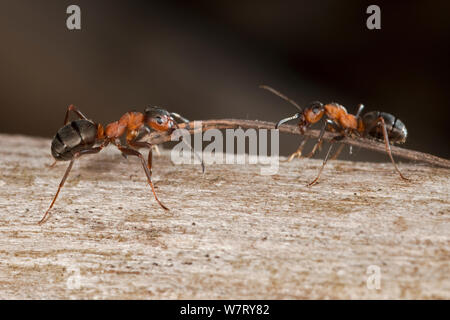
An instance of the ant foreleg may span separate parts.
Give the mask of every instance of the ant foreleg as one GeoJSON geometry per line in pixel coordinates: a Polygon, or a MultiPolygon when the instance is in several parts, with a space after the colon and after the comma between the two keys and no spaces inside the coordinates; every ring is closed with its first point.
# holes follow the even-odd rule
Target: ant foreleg
{"type": "Polygon", "coordinates": [[[304,157],[310,158],[314,155],[317,150],[321,145],[323,141],[323,137],[326,129],[328,125],[333,125],[334,123],[334,122],[328,119],[327,119],[324,124],[320,132],[318,139],[311,152],[304,157]]]}
{"type": "Polygon", "coordinates": [[[56,166],[57,160],[54,160],[52,164],[48,165],[47,166],[52,169],[53,168],[56,166]]]}
{"type": "Polygon", "coordinates": [[[45,213],[43,217],[37,224],[41,224],[46,221],[45,220],[54,204],[69,174],[75,160],[81,156],[87,154],[92,154],[100,152],[106,144],[101,146],[86,150],[83,150],[75,154],[73,158],[70,162],[62,179],[60,183],[57,191],[49,207],[45,213]]]}
{"type": "Polygon", "coordinates": [[[160,157],[161,155],[161,153],[159,149],[158,145],[152,145],[152,149],[155,151],[157,156],[160,157]]]}
{"type": "MultiPolygon", "coordinates": [[[[183,123],[187,124],[191,121],[186,118],[183,117],[177,113],[172,112],[171,111],[170,116],[178,122],[176,123],[183,123]]],[[[188,143],[185,142],[182,136],[179,138],[185,143],[183,144],[187,145],[194,154],[195,157],[201,162],[202,170],[203,174],[205,172],[205,168],[204,163],[202,157],[199,156],[188,143]]],[[[178,125],[175,127],[178,128],[178,125]]]]}
{"type": "MultiPolygon", "coordinates": [[[[190,144],[189,144],[184,140],[182,135],[179,136],[181,142],[185,144],[190,150],[194,155],[200,162],[202,169],[202,173],[206,172],[205,171],[205,167],[204,163],[203,158],[199,156],[195,150],[194,150],[190,144]]],[[[176,124],[175,128],[178,129],[179,129],[178,124],[176,124]]],[[[180,115],[176,114],[174,115],[178,115],[178,116],[180,115]]],[[[186,118],[185,120],[186,120],[189,122],[186,118]]],[[[182,118],[181,115],[180,117],[182,118]]]]}
{"type": "Polygon", "coordinates": [[[300,158],[302,154],[302,151],[306,143],[309,139],[308,137],[305,137],[303,141],[300,144],[297,150],[289,156],[289,158],[285,161],[290,162],[296,157],[300,158]]]}
{"type": "Polygon", "coordinates": [[[180,140],[187,146],[190,148],[191,152],[193,152],[194,156],[199,160],[202,168],[202,173],[205,173],[205,166],[203,160],[203,158],[199,156],[192,147],[191,145],[186,142],[183,138],[183,136],[180,136],[180,140]]]}
{"type": "Polygon", "coordinates": [[[64,124],[65,126],[68,122],[69,115],[70,111],[71,111],[77,114],[80,119],[83,119],[88,120],[86,116],[84,116],[72,103],[67,109],[64,120],[64,124]]]}
{"type": "MultiPolygon", "coordinates": [[[[130,142],[141,142],[140,140],[142,139],[152,131],[147,127],[143,127],[139,132],[132,140],[127,141],[128,144],[131,145],[130,142]]],[[[155,151],[157,156],[161,156],[160,149],[159,151],[158,145],[150,145],[152,146],[151,148],[155,151]]],[[[147,144],[146,146],[142,145],[143,146],[138,146],[138,148],[143,147],[148,148],[147,144]]],[[[125,155],[124,156],[125,158],[125,155]]]]}
{"type": "Polygon", "coordinates": [[[148,182],[151,188],[155,198],[158,203],[163,209],[168,210],[169,210],[158,198],[153,184],[151,178],[151,174],[149,169],[145,162],[143,155],[139,152],[133,149],[124,147],[120,145],[116,145],[119,150],[123,153],[127,155],[130,155],[135,156],[139,158],[146,174],[148,182]]]}
{"type": "Polygon", "coordinates": [[[335,142],[340,140],[344,138],[346,136],[342,135],[341,136],[337,136],[330,140],[330,146],[324,159],[322,165],[316,178],[311,182],[306,186],[311,186],[315,184],[318,180],[327,162],[333,146],[335,142]]]}
{"type": "Polygon", "coordinates": [[[379,117],[377,121],[381,125],[383,133],[386,150],[390,158],[393,165],[394,165],[395,169],[399,174],[402,179],[409,181],[409,179],[403,176],[396,164],[393,158],[390,145],[387,131],[384,119],[382,118],[384,117],[379,117]]]}

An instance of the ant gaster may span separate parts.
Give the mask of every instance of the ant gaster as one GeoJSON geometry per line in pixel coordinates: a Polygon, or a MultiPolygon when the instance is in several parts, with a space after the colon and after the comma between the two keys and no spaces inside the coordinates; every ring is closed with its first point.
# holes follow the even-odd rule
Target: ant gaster
{"type": "MultiPolygon", "coordinates": [[[[131,156],[135,156],[139,158],[154,196],[159,205],[165,210],[169,210],[157,197],[151,178],[152,172],[152,144],[140,140],[152,130],[171,133],[178,128],[178,122],[183,122],[185,123],[190,122],[176,113],[170,113],[163,109],[156,107],[147,107],[144,113],[136,112],[127,112],[117,121],[108,124],[105,128],[100,124],[95,123],[83,115],[74,105],[70,105],[67,110],[64,120],[64,126],[58,130],[52,141],[51,148],[52,155],[56,161],[70,161],[56,193],[48,209],[45,213],[39,224],[43,223],[46,219],[57,198],[59,193],[67,178],[75,160],[84,155],[98,153],[105,147],[111,143],[119,149],[124,157],[131,156]],[[148,148],[149,150],[147,163],[141,153],[135,149],[148,148]],[[80,119],[69,122],[69,114],[72,110],[80,119]],[[121,144],[120,138],[125,135],[126,145],[121,144]]],[[[204,172],[204,164],[201,160],[202,169],[204,172]]]]}
{"type": "MultiPolygon", "coordinates": [[[[384,140],[386,150],[396,170],[402,179],[407,180],[399,170],[393,158],[391,150],[390,143],[405,143],[407,135],[407,130],[403,122],[394,116],[388,113],[376,111],[368,112],[361,117],[360,115],[364,107],[361,103],[356,114],[356,115],[349,114],[343,106],[333,102],[333,103],[324,104],[320,102],[313,102],[307,108],[303,109],[295,102],[274,89],[264,85],[260,87],[271,92],[295,106],[300,111],[292,116],[281,120],[275,126],[276,130],[282,124],[295,119],[299,119],[298,127],[303,134],[313,124],[317,123],[325,116],[326,120],[320,132],[318,140],[307,157],[311,157],[322,143],[323,136],[326,129],[330,131],[340,133],[340,135],[334,137],[324,159],[322,166],[316,178],[307,185],[312,185],[317,182],[328,159],[334,142],[341,140],[345,137],[358,136],[363,137],[367,137],[379,140],[384,140]]],[[[288,161],[290,161],[296,156],[300,156],[307,139],[304,139],[297,150],[289,157],[288,161]]],[[[342,144],[332,158],[336,158],[342,150],[342,144]]]]}

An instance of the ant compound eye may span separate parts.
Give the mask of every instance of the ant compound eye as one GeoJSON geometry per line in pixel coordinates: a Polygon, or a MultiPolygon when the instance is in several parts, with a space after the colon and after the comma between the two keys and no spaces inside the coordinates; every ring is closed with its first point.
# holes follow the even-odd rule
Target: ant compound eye
{"type": "Polygon", "coordinates": [[[323,105],[321,102],[316,101],[312,103],[311,102],[310,109],[314,114],[318,114],[322,111],[323,105]]]}
{"type": "Polygon", "coordinates": [[[162,118],[159,116],[156,117],[156,122],[161,125],[163,122],[162,118]]]}

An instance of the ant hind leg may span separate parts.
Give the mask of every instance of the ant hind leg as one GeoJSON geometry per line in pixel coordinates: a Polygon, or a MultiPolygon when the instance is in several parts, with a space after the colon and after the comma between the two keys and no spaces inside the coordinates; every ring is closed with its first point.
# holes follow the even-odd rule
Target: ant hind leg
{"type": "Polygon", "coordinates": [[[49,166],[47,167],[51,169],[54,168],[56,166],[57,162],[57,160],[54,160],[52,164],[48,165],[45,166],[49,166]]]}
{"type": "Polygon", "coordinates": [[[381,125],[383,133],[386,151],[388,154],[390,158],[393,165],[394,165],[395,169],[398,173],[402,179],[409,181],[410,179],[407,178],[401,173],[394,160],[392,154],[387,131],[384,119],[381,117],[379,117],[378,122],[381,125]]]}
{"type": "Polygon", "coordinates": [[[318,139],[311,152],[304,157],[310,158],[314,155],[319,147],[321,147],[321,146],[323,142],[323,136],[328,125],[332,126],[333,124],[334,126],[334,122],[329,119],[327,119],[324,124],[320,132],[318,139]]]}
{"type": "Polygon", "coordinates": [[[47,217],[57,198],[69,174],[75,160],[76,159],[72,159],[69,164],[63,177],[60,183],[57,191],[49,207],[42,218],[38,223],[39,224],[40,224],[44,223],[47,217]]]}
{"type": "Polygon", "coordinates": [[[68,106],[65,116],[64,120],[64,124],[65,126],[68,122],[69,116],[70,111],[74,112],[80,119],[83,119],[88,120],[86,116],[85,116],[72,104],[68,106]]]}
{"type": "Polygon", "coordinates": [[[105,145],[101,145],[101,146],[85,150],[79,151],[81,152],[76,153],[70,162],[60,183],[57,191],[49,207],[42,218],[37,224],[41,224],[45,222],[47,217],[55,202],[67,178],[76,159],[83,155],[88,154],[92,154],[97,153],[101,151],[105,145]]]}

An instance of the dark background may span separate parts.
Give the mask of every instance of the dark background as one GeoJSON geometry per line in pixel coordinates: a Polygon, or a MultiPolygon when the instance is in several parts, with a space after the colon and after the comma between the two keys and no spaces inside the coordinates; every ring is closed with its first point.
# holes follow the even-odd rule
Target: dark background
{"type": "MultiPolygon", "coordinates": [[[[128,110],[142,110],[148,105],[157,105],[179,113],[191,119],[228,118],[232,117],[276,121],[294,113],[294,108],[271,94],[258,88],[258,84],[269,84],[303,105],[315,99],[325,102],[338,101],[354,114],[358,103],[365,103],[365,111],[378,110],[395,114],[406,124],[409,134],[406,147],[449,158],[449,71],[450,8],[445,2],[411,1],[390,2],[338,1],[209,1],[156,3],[148,1],[2,1],[0,5],[0,103],[1,109],[0,132],[52,137],[62,122],[67,106],[73,102],[94,121],[106,123],[116,120],[128,110]],[[66,27],[66,7],[74,3],[81,7],[82,30],[70,32],[66,27]],[[366,7],[374,3],[381,7],[381,30],[367,30],[366,25],[366,7]]],[[[299,137],[281,135],[281,151],[284,155],[296,149],[299,137]]],[[[367,151],[360,151],[355,158],[368,160],[381,157],[367,151]]]]}

